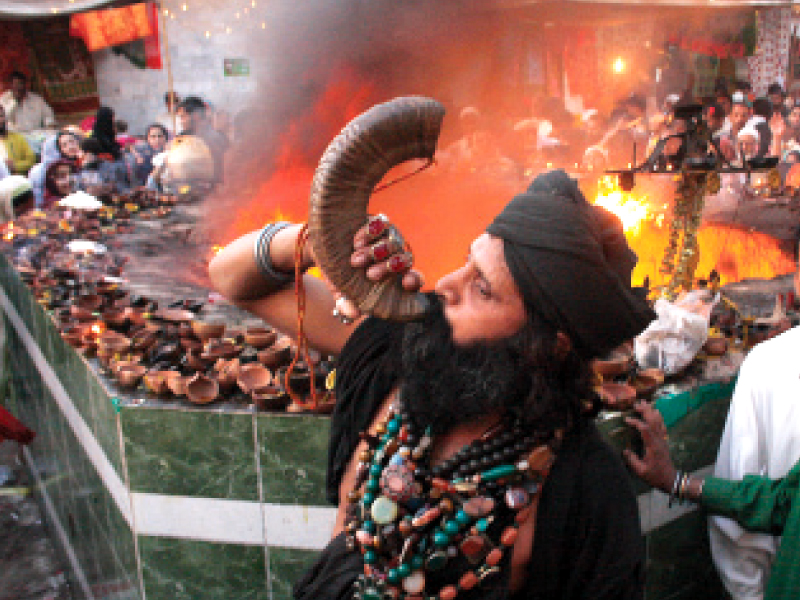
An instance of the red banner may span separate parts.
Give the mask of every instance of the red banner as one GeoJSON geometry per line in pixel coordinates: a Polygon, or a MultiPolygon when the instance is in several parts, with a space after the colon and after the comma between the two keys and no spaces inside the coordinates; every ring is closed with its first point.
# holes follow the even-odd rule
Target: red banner
{"type": "Polygon", "coordinates": [[[745,45],[741,42],[718,42],[712,39],[688,38],[673,36],[669,39],[669,43],[678,47],[683,50],[710,56],[715,56],[719,58],[741,58],[745,56],[745,45]]]}
{"type": "Polygon", "coordinates": [[[86,12],[70,16],[70,35],[81,38],[90,52],[152,36],[154,32],[148,14],[148,5],[141,3],[126,7],[86,12]]]}
{"type": "Polygon", "coordinates": [[[159,35],[158,6],[154,3],[147,3],[147,15],[152,34],[144,38],[144,47],[146,68],[157,69],[162,69],[162,62],[159,35]]]}

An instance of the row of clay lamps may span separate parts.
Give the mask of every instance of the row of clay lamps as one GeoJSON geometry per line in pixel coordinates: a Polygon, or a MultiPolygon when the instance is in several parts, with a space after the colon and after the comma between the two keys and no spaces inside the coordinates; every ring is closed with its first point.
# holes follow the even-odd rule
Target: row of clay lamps
{"type": "Polygon", "coordinates": [[[595,390],[604,406],[612,410],[629,410],[637,399],[646,400],[650,399],[657,388],[663,384],[665,376],[663,371],[656,368],[638,369],[634,360],[632,344],[627,343],[612,351],[609,356],[592,361],[592,368],[596,379],[595,390]]]}

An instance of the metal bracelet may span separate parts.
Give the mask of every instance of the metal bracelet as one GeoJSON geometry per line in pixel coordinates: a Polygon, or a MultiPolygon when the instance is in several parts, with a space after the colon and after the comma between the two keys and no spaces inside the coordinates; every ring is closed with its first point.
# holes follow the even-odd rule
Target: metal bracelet
{"type": "Polygon", "coordinates": [[[275,268],[272,262],[270,251],[270,245],[273,238],[278,232],[290,226],[291,223],[284,221],[267,224],[261,231],[255,240],[254,253],[254,259],[262,275],[267,283],[276,290],[283,288],[295,281],[295,273],[280,271],[275,268]]]}
{"type": "Polygon", "coordinates": [[[674,482],[670,491],[669,496],[668,507],[671,508],[673,503],[676,499],[679,491],[679,486],[682,479],[682,474],[680,470],[677,470],[674,482]]]}

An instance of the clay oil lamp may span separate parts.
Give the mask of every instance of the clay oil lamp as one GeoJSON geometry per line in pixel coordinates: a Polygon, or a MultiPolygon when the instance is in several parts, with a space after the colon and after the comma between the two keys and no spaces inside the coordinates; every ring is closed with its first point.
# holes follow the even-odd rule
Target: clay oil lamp
{"type": "Polygon", "coordinates": [[[637,396],[637,390],[631,385],[623,383],[605,382],[595,388],[602,402],[608,409],[621,411],[628,410],[633,406],[637,396]]]}
{"type": "Polygon", "coordinates": [[[614,350],[610,355],[601,359],[596,359],[592,361],[592,367],[595,373],[601,376],[605,380],[611,379],[629,372],[633,365],[633,358],[631,353],[626,352],[619,350],[614,350]]]}
{"type": "Polygon", "coordinates": [[[134,351],[142,352],[146,352],[157,343],[157,334],[153,331],[145,329],[140,329],[131,336],[131,346],[134,351]]]}
{"type": "Polygon", "coordinates": [[[98,349],[103,351],[105,353],[120,354],[128,351],[131,347],[131,340],[128,338],[114,331],[106,331],[98,337],[98,349]]]}
{"type": "Polygon", "coordinates": [[[272,411],[281,411],[286,409],[290,401],[289,395],[285,392],[281,386],[273,383],[265,387],[256,389],[251,391],[250,395],[259,410],[272,411]]]}
{"type": "Polygon", "coordinates": [[[220,358],[230,359],[239,355],[242,351],[242,347],[229,340],[221,339],[212,339],[205,344],[203,353],[201,355],[202,358],[208,359],[215,361],[220,358]]]}
{"type": "Polygon", "coordinates": [[[167,386],[174,396],[183,397],[186,395],[186,386],[190,377],[183,377],[179,372],[170,371],[175,375],[167,375],[166,380],[167,386]]]}
{"type": "Polygon", "coordinates": [[[249,345],[259,350],[272,346],[277,340],[277,332],[269,328],[263,327],[248,327],[244,333],[244,340],[245,344],[249,345]]]}
{"type": "Polygon", "coordinates": [[[143,377],[145,386],[148,391],[156,395],[165,395],[169,390],[167,383],[168,373],[172,373],[172,371],[148,371],[143,377]]]}
{"type": "Polygon", "coordinates": [[[217,381],[198,372],[186,382],[186,395],[188,400],[195,404],[207,404],[216,400],[219,395],[219,387],[217,381]]]}
{"type": "Polygon", "coordinates": [[[147,369],[143,365],[137,364],[127,364],[117,367],[116,376],[117,383],[123,388],[127,389],[131,389],[136,387],[142,379],[145,374],[147,369]]]}
{"type": "Polygon", "coordinates": [[[267,368],[275,369],[288,364],[291,359],[293,348],[293,344],[291,340],[288,336],[282,336],[274,343],[269,347],[258,352],[257,357],[258,361],[267,368]]]}
{"type": "Polygon", "coordinates": [[[197,339],[185,337],[181,337],[179,340],[179,343],[182,348],[187,351],[192,351],[197,353],[201,353],[203,349],[203,343],[197,339]]]}
{"type": "MultiPolygon", "coordinates": [[[[277,371],[276,376],[280,382],[294,393],[301,396],[305,396],[309,394],[311,390],[312,371],[307,364],[303,361],[298,360],[295,364],[293,369],[288,375],[288,382],[287,377],[288,367],[282,367],[277,371]]],[[[313,368],[315,386],[319,388],[323,385],[326,375],[320,367],[313,368]]]]}
{"type": "Polygon", "coordinates": [[[220,321],[213,321],[195,319],[191,321],[191,329],[195,336],[204,343],[215,338],[222,338],[226,328],[225,323],[220,321]]]}
{"type": "Polygon", "coordinates": [[[214,359],[207,358],[205,354],[200,354],[195,351],[188,350],[184,356],[181,362],[185,367],[193,371],[203,371],[213,364],[214,359]]]}
{"type": "Polygon", "coordinates": [[[190,322],[195,319],[195,314],[188,310],[176,308],[162,308],[153,312],[153,317],[162,320],[173,323],[190,322]]]}
{"type": "Polygon", "coordinates": [[[665,378],[665,374],[661,369],[655,368],[639,370],[629,379],[629,384],[634,387],[638,398],[643,399],[649,398],[663,383],[665,378]]]}
{"type": "Polygon", "coordinates": [[[125,308],[114,307],[104,310],[101,314],[101,319],[110,327],[117,329],[124,329],[128,324],[128,317],[125,308]]]}
{"type": "Polygon", "coordinates": [[[230,360],[223,359],[219,359],[214,366],[214,377],[219,385],[220,391],[228,393],[236,386],[241,366],[238,357],[230,360]]]}
{"type": "Polygon", "coordinates": [[[81,327],[72,325],[63,329],[61,333],[62,338],[71,346],[75,348],[80,348],[83,346],[84,332],[81,327]]]}
{"type": "Polygon", "coordinates": [[[722,335],[717,334],[715,335],[709,335],[703,347],[706,354],[710,356],[722,356],[728,351],[728,341],[726,337],[722,335]]]}
{"type": "Polygon", "coordinates": [[[255,363],[240,366],[237,382],[241,390],[246,394],[250,394],[252,390],[261,389],[266,387],[273,381],[273,377],[271,371],[262,365],[255,363]]]}

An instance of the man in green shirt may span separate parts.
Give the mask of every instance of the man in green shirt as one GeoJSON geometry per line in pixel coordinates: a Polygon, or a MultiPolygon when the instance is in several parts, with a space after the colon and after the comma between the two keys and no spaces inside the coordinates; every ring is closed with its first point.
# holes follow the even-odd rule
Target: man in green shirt
{"type": "Polygon", "coordinates": [[[634,408],[641,418],[629,417],[625,420],[640,432],[644,446],[644,453],[640,457],[629,449],[624,452],[625,458],[635,474],[654,487],[670,495],[671,499],[696,501],[708,512],[733,519],[746,529],[782,536],[782,541],[774,561],[763,600],[795,600],[800,597],[800,461],[782,479],[773,480],[759,476],[749,475],[740,481],[733,481],[712,477],[701,479],[675,469],[669,454],[667,430],[661,414],[650,404],[640,401],[634,408]]]}

